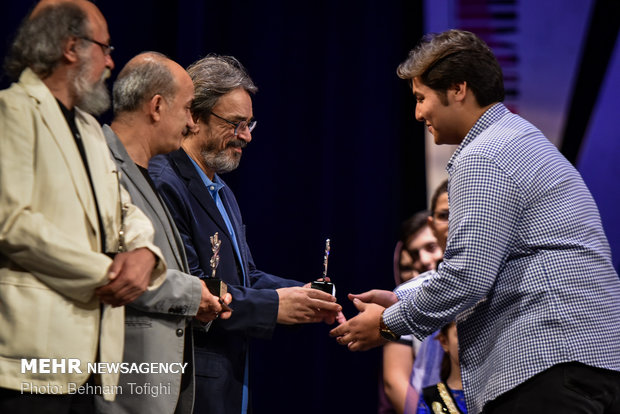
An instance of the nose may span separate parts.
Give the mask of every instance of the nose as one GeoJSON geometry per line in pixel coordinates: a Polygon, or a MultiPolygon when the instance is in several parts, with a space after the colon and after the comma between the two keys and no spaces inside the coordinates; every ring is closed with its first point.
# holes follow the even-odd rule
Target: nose
{"type": "Polygon", "coordinates": [[[422,122],[424,119],[421,112],[419,104],[416,104],[415,109],[415,116],[416,120],[422,122]]]}
{"type": "Polygon", "coordinates": [[[246,143],[250,143],[252,139],[252,136],[250,131],[248,127],[244,128],[238,132],[237,138],[244,140],[246,143]]]}
{"type": "Polygon", "coordinates": [[[422,265],[425,269],[429,270],[435,268],[435,264],[432,253],[425,250],[421,250],[419,253],[419,260],[422,265]]]}
{"type": "Polygon", "coordinates": [[[115,66],[114,62],[110,54],[109,54],[105,56],[106,58],[106,67],[107,67],[111,70],[113,70],[115,66]]]}

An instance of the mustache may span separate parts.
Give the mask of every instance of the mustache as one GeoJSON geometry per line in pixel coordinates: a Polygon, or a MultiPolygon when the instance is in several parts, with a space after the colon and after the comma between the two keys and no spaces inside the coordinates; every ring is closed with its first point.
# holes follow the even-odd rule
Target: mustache
{"type": "Polygon", "coordinates": [[[111,72],[110,68],[106,67],[103,73],[102,72],[101,80],[102,82],[105,81],[111,77],[111,72]]]}
{"type": "Polygon", "coordinates": [[[247,142],[241,139],[237,139],[239,138],[229,141],[229,143],[225,146],[228,147],[245,149],[247,145],[247,142]]]}

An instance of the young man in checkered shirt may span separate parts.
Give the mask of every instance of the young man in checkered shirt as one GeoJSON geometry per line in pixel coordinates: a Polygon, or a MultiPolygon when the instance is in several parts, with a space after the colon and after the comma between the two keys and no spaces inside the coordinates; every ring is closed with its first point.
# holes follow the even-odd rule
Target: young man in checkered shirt
{"type": "Polygon", "coordinates": [[[463,384],[469,413],[544,413],[620,413],[620,280],[611,262],[611,254],[595,202],[578,172],[535,127],[503,106],[504,90],[501,69],[489,47],[471,32],[452,30],[424,38],[397,70],[400,77],[409,80],[417,101],[415,117],[426,124],[436,144],[459,144],[448,164],[450,216],[448,240],[444,260],[437,271],[427,272],[425,283],[397,293],[376,290],[351,296],[361,313],[330,333],[352,351],[365,350],[408,333],[423,339],[448,321],[457,319],[463,384]]]}

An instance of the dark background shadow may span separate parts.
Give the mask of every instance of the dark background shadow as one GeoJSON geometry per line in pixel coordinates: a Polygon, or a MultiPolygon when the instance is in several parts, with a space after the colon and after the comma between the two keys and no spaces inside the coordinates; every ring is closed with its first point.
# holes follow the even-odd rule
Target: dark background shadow
{"type": "MultiPolygon", "coordinates": [[[[260,90],[254,99],[254,112],[258,125],[238,171],[223,176],[237,196],[248,230],[247,236],[255,261],[262,270],[307,282],[321,275],[324,239],[331,238],[330,274],[338,288],[337,295],[349,317],[356,313],[345,294],[375,288],[393,288],[392,253],[400,220],[426,206],[423,127],[412,118],[414,102],[405,82],[396,77],[395,69],[422,35],[422,1],[373,2],[207,1],[127,1],[109,0],[96,2],[108,21],[116,61],[112,81],[126,62],[140,51],[157,50],[186,66],[208,53],[232,54],[244,64],[260,90]]],[[[379,351],[352,354],[328,337],[329,326],[323,325],[277,329],[272,341],[255,341],[251,357],[254,408],[256,413],[328,413],[375,412],[379,351]]],[[[3,3],[0,24],[3,56],[16,28],[34,1],[3,3]]],[[[3,76],[2,89],[10,82],[3,76]]],[[[109,122],[109,113],[100,118],[109,122]]]]}
{"type": "MultiPolygon", "coordinates": [[[[96,2],[108,20],[116,66],[111,80],[131,57],[144,50],[158,50],[185,66],[208,53],[235,55],[246,67],[260,90],[254,98],[254,112],[258,125],[238,171],[223,176],[238,198],[248,231],[247,235],[256,264],[264,271],[308,282],[321,274],[324,239],[331,238],[330,275],[338,287],[338,297],[348,317],[356,313],[345,294],[376,288],[392,289],[392,254],[400,221],[427,206],[423,127],[413,119],[414,100],[405,82],[397,78],[395,69],[422,35],[423,0],[377,1],[220,1],[109,0],[96,2]]],[[[328,337],[329,326],[278,327],[272,341],[255,341],[251,356],[253,398],[255,413],[376,413],[379,350],[352,354],[328,337]]],[[[3,59],[18,24],[35,1],[3,1],[0,12],[0,55],[3,59]]],[[[577,97],[572,101],[592,109],[597,102],[585,102],[577,97]]],[[[587,71],[575,82],[582,85],[588,80],[587,71]]],[[[0,88],[7,87],[10,80],[0,77],[0,88]]],[[[608,235],[617,235],[617,227],[607,228],[608,235]]],[[[103,114],[100,121],[108,123],[111,114],[103,114]]],[[[602,24],[593,20],[593,28],[602,24]]],[[[579,107],[570,109],[580,114],[579,107]]]]}

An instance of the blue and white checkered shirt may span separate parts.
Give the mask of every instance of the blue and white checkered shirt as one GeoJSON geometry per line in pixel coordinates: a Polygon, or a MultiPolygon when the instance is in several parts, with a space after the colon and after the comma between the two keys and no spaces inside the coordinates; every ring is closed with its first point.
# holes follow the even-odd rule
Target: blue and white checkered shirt
{"type": "Polygon", "coordinates": [[[485,112],[469,132],[448,163],[450,216],[448,242],[443,263],[422,286],[398,293],[400,301],[385,311],[384,321],[395,333],[425,337],[449,321],[457,319],[460,361],[468,411],[473,414],[481,412],[484,404],[548,368],[561,362],[578,361],[588,365],[620,371],[620,280],[612,265],[610,249],[603,231],[597,207],[578,172],[536,128],[498,103],[485,112]]]}

